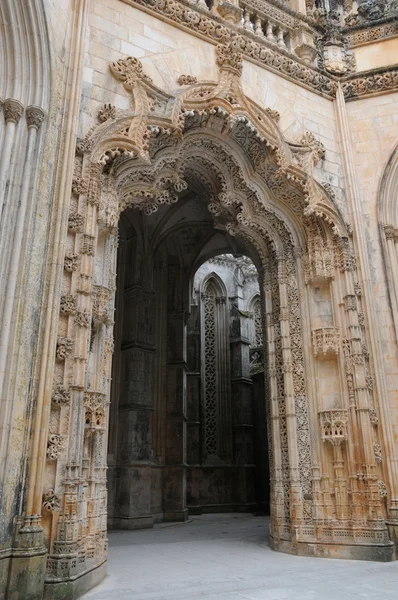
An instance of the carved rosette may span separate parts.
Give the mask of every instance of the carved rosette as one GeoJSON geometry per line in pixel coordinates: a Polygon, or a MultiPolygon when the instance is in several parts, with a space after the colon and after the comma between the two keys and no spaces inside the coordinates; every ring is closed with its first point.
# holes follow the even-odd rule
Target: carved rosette
{"type": "Polygon", "coordinates": [[[312,332],[313,351],[315,356],[338,355],[340,350],[340,330],[336,327],[315,328],[312,332]]]}
{"type": "Polygon", "coordinates": [[[319,412],[320,420],[322,441],[329,441],[332,445],[337,446],[341,445],[343,441],[347,440],[348,436],[348,431],[349,411],[342,409],[333,409],[319,412]]]}

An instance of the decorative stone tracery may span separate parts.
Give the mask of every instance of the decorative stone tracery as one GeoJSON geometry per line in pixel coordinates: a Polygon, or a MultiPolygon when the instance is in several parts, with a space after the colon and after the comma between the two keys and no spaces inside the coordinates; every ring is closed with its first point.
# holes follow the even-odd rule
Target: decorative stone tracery
{"type": "MultiPolygon", "coordinates": [[[[254,251],[265,277],[260,302],[256,307],[256,341],[265,345],[271,446],[271,530],[274,547],[297,551],[297,544],[320,544],[343,539],[353,546],[361,542],[349,523],[359,518],[368,544],[380,543],[380,531],[386,537],[376,473],[376,444],[355,454],[358,443],[349,437],[348,410],[354,411],[349,424],[364,436],[369,436],[372,405],[365,380],[372,375],[364,348],[365,337],[359,323],[357,302],[346,301],[347,321],[346,332],[331,323],[311,324],[302,303],[311,302],[320,281],[329,299],[331,280],[338,277],[345,297],[354,296],[355,270],[349,229],[332,197],[312,177],[313,164],[322,158],[324,150],[311,134],[290,146],[278,130],[276,115],[256,106],[243,95],[240,83],[242,57],[239,45],[234,41],[218,48],[219,84],[183,83],[183,89],[174,97],[155,87],[135,57],[112,62],[111,71],[132,95],[133,108],[116,112],[106,106],[100,118],[101,123],[76,149],[83,157],[80,173],[76,173],[71,192],[78,214],[85,218],[78,227],[69,227],[61,314],[78,326],[67,329],[63,320],[56,353],[59,384],[53,395],[54,418],[58,419],[61,405],[71,405],[62,425],[71,432],[64,454],[64,433],[50,434],[47,451],[49,461],[63,461],[52,489],[62,489],[63,502],[49,559],[49,577],[66,577],[93,568],[104,560],[106,549],[106,440],[111,362],[110,356],[114,349],[112,311],[115,280],[118,218],[128,206],[149,215],[177,202],[190,189],[205,201],[215,226],[254,251]],[[311,387],[310,373],[315,361],[326,365],[345,393],[335,399],[339,408],[324,407],[321,391],[311,387]],[[333,459],[318,441],[327,439],[336,447],[333,459]],[[341,374],[338,360],[343,338],[345,373],[341,374]],[[332,498],[328,463],[333,467],[335,492],[332,498]],[[312,331],[313,357],[304,343],[312,331]],[[266,339],[262,337],[257,322],[266,323],[266,339]],[[356,476],[360,468],[365,470],[361,484],[356,476]],[[341,441],[350,449],[344,456],[341,441]],[[322,355],[333,360],[319,361],[322,355]],[[371,519],[376,516],[378,531],[371,519]],[[356,406],[363,411],[356,417],[356,406]],[[82,538],[77,531],[87,531],[82,538]],[[74,562],[80,556],[79,568],[74,562]]],[[[206,454],[219,454],[217,431],[215,312],[224,299],[208,287],[204,292],[206,356],[206,454]]],[[[170,319],[183,321],[184,316],[175,311],[170,319]]]]}

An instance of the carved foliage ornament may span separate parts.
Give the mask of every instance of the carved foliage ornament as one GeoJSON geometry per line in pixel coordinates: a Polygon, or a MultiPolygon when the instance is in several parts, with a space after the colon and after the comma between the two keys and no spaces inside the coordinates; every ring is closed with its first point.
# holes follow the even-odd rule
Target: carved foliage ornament
{"type": "Polygon", "coordinates": [[[61,507],[61,500],[59,496],[55,492],[53,489],[49,489],[48,491],[43,494],[43,500],[42,505],[44,510],[49,512],[58,511],[61,507]]]}

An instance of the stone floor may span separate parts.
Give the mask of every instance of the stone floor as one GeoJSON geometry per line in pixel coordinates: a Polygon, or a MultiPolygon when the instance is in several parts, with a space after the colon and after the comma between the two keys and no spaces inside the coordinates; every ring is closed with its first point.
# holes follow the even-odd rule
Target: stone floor
{"type": "Polygon", "coordinates": [[[266,537],[268,518],[239,514],[195,516],[189,523],[157,527],[151,530],[111,532],[109,536],[109,575],[99,586],[84,596],[84,600],[305,600],[357,600],[364,598],[387,600],[398,599],[398,563],[378,563],[297,557],[274,552],[269,548],[266,537]]]}

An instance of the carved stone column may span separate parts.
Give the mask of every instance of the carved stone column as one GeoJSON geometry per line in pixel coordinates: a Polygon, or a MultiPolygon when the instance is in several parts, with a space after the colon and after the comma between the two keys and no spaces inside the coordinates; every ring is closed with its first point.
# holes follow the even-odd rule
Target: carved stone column
{"type": "Polygon", "coordinates": [[[168,347],[167,356],[166,407],[166,450],[164,476],[163,491],[164,520],[175,521],[185,521],[188,517],[188,511],[186,505],[186,424],[187,419],[186,408],[187,365],[186,360],[186,311],[170,310],[167,316],[167,331],[168,347]]]}
{"type": "Polygon", "coordinates": [[[273,461],[273,471],[271,471],[271,511],[272,517],[270,526],[271,528],[271,535],[275,538],[280,538],[285,519],[284,504],[283,472],[282,465],[281,445],[277,441],[281,439],[278,394],[278,387],[275,348],[275,336],[273,318],[272,293],[269,269],[265,269],[264,293],[265,299],[265,317],[268,370],[270,400],[270,410],[271,422],[273,461]]]}
{"type": "Polygon", "coordinates": [[[289,309],[286,276],[286,263],[284,258],[278,259],[278,274],[280,301],[280,313],[279,317],[280,325],[282,348],[284,380],[284,387],[286,410],[286,416],[288,439],[289,463],[289,468],[291,491],[291,521],[293,525],[302,519],[302,492],[300,482],[300,475],[299,468],[296,411],[293,378],[293,361],[291,351],[289,319],[289,309]]]}

